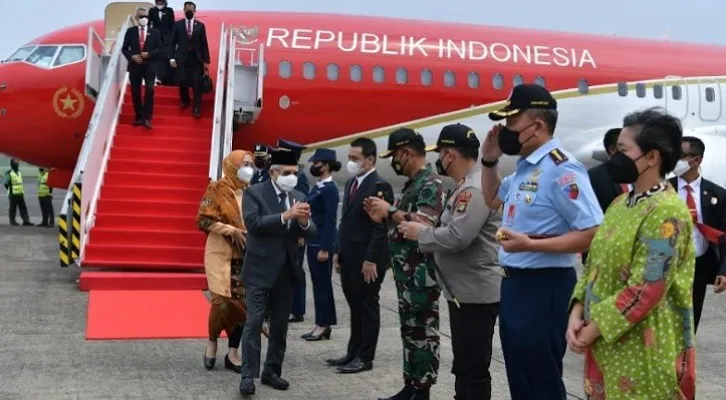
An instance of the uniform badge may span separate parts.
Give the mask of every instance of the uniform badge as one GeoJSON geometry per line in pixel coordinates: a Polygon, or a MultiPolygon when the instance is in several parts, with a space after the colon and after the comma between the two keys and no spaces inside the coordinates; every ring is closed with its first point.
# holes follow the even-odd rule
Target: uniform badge
{"type": "Polygon", "coordinates": [[[515,215],[515,211],[516,209],[514,204],[510,204],[507,211],[507,222],[511,224],[513,221],[515,215]]]}
{"type": "Polygon", "coordinates": [[[457,195],[455,202],[457,212],[465,212],[467,208],[471,198],[472,194],[469,192],[463,191],[457,195]]]}
{"type": "Polygon", "coordinates": [[[716,197],[712,197],[711,199],[711,203],[712,205],[716,205],[718,203],[718,199],[716,197]]]}
{"type": "Polygon", "coordinates": [[[578,186],[576,183],[572,183],[564,187],[564,191],[567,196],[572,200],[576,200],[579,196],[580,191],[578,186]]]}
{"type": "Polygon", "coordinates": [[[532,196],[528,194],[526,194],[525,197],[525,203],[527,204],[531,204],[533,199],[532,200],[532,196]]]}
{"type": "Polygon", "coordinates": [[[515,201],[519,201],[521,196],[519,192],[517,192],[516,194],[515,192],[514,199],[515,201]]]}
{"type": "Polygon", "coordinates": [[[563,154],[558,148],[556,148],[551,151],[548,154],[556,166],[557,166],[567,161],[568,161],[568,157],[563,154]]]}
{"type": "Polygon", "coordinates": [[[568,173],[558,178],[558,185],[563,186],[571,184],[575,182],[575,177],[574,173],[568,173]]]}

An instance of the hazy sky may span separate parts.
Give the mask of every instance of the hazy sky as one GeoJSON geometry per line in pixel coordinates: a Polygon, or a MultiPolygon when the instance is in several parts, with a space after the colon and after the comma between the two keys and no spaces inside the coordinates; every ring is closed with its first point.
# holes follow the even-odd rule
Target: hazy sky
{"type": "MultiPolygon", "coordinates": [[[[552,0],[546,2],[530,0],[507,1],[457,0],[444,1],[438,0],[275,0],[256,1],[232,0],[198,0],[198,9],[266,10],[324,12],[358,14],[533,28],[648,38],[661,38],[665,35],[672,40],[691,41],[726,45],[726,35],[722,23],[726,10],[725,0],[610,0],[606,1],[552,0]]],[[[21,45],[44,33],[73,24],[102,18],[106,0],[36,0],[31,3],[8,1],[4,8],[4,21],[0,26],[0,58],[4,58],[21,45]]],[[[171,0],[169,5],[178,10],[184,2],[171,0]]]]}

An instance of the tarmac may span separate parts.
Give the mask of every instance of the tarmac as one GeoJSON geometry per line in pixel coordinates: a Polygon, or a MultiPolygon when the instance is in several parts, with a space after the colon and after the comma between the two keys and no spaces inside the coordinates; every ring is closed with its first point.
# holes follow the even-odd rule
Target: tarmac
{"type": "MultiPolygon", "coordinates": [[[[205,370],[201,361],[207,340],[88,341],[84,340],[87,294],[79,291],[76,282],[81,270],[77,267],[59,268],[57,229],[34,227],[9,227],[7,216],[7,197],[0,198],[0,320],[0,400],[88,400],[239,399],[239,375],[223,369],[205,370]]],[[[312,292],[308,278],[307,311],[304,322],[290,325],[283,376],[290,381],[290,390],[282,392],[257,384],[256,399],[291,399],[370,400],[395,394],[402,385],[401,367],[402,359],[395,288],[389,274],[381,291],[382,325],[374,370],[354,375],[339,375],[324,364],[324,358],[342,356],[346,345],[349,331],[349,314],[337,276],[333,277],[338,320],[330,341],[306,342],[298,337],[309,330],[314,322],[312,292]]],[[[697,339],[698,399],[723,399],[726,387],[723,377],[726,369],[726,295],[715,295],[709,291],[697,339]]],[[[441,361],[439,381],[433,388],[431,398],[438,400],[453,398],[452,355],[447,305],[441,297],[441,361]]],[[[583,358],[568,352],[565,358],[564,380],[570,394],[568,399],[583,399],[583,358]]],[[[510,399],[499,338],[495,332],[493,357],[490,370],[493,380],[493,399],[510,399]]],[[[33,183],[28,182],[26,193],[31,220],[38,223],[40,214],[33,183]]],[[[217,364],[223,364],[226,343],[221,339],[217,364]]],[[[58,213],[64,193],[56,190],[54,198],[58,213]]]]}

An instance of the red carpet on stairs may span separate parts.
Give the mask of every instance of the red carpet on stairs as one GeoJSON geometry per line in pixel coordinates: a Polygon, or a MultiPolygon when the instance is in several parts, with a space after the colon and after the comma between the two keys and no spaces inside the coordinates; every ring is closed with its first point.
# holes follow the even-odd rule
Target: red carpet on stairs
{"type": "MultiPolygon", "coordinates": [[[[179,106],[178,87],[156,86],[155,91],[155,104],[152,129],[131,126],[135,118],[129,88],[127,90],[97,206],[96,223],[90,233],[83,263],[84,268],[111,268],[141,271],[167,270],[172,271],[195,270],[203,268],[203,249],[206,236],[197,229],[195,222],[196,212],[208,181],[208,170],[211,142],[213,103],[211,96],[205,96],[201,120],[194,119],[189,108],[181,110],[179,106]]],[[[81,286],[93,290],[93,281],[86,283],[81,276],[81,286]]],[[[112,286],[109,279],[104,279],[104,287],[112,286]]],[[[125,279],[122,274],[117,279],[125,279]]]]}
{"type": "Polygon", "coordinates": [[[162,339],[203,339],[208,337],[208,323],[209,303],[202,291],[195,290],[90,290],[88,302],[86,340],[162,339]]]}

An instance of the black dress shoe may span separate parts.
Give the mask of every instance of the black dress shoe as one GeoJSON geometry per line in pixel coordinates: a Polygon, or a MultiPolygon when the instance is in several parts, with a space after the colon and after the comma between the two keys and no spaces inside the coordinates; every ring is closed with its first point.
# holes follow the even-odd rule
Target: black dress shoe
{"type": "Polygon", "coordinates": [[[135,120],[132,125],[135,126],[139,126],[143,124],[144,120],[140,118],[139,118],[135,119],[135,120]]]}
{"type": "Polygon", "coordinates": [[[332,330],[330,327],[326,327],[320,334],[316,335],[311,335],[305,338],[306,341],[319,341],[325,339],[325,340],[329,340],[331,335],[332,330]]]}
{"type": "Polygon", "coordinates": [[[243,378],[240,383],[239,388],[241,394],[244,395],[251,395],[255,394],[255,387],[253,379],[249,378],[243,378]]]}
{"type": "Polygon", "coordinates": [[[35,224],[32,224],[34,223],[27,221],[29,222],[25,222],[21,225],[24,226],[35,226],[35,224]]]}
{"type": "Polygon", "coordinates": [[[195,107],[192,112],[194,118],[196,119],[200,119],[201,117],[201,113],[199,108],[197,107],[195,107]]]}
{"type": "Polygon", "coordinates": [[[214,368],[216,362],[216,358],[211,358],[206,356],[206,353],[204,356],[204,365],[207,370],[210,370],[214,368]]]}
{"type": "Polygon", "coordinates": [[[150,119],[149,121],[148,119],[144,121],[144,126],[148,129],[152,129],[152,125],[150,121],[150,119]]]}
{"type": "Polygon", "coordinates": [[[362,360],[357,357],[348,364],[343,366],[339,366],[337,369],[338,372],[343,373],[357,373],[365,371],[371,370],[373,366],[372,362],[367,362],[362,360]]]}
{"type": "Polygon", "coordinates": [[[409,386],[405,386],[400,392],[395,395],[391,397],[384,398],[380,398],[377,400],[429,400],[430,398],[429,390],[417,390],[409,386]]]}
{"type": "Polygon", "coordinates": [[[225,369],[231,370],[237,373],[241,373],[241,366],[233,363],[229,360],[228,355],[225,355],[225,369]]]}
{"type": "Polygon", "coordinates": [[[346,365],[348,364],[355,359],[355,357],[351,355],[346,354],[346,355],[340,358],[334,359],[326,359],[325,361],[328,365],[337,367],[346,365]]]}
{"type": "Polygon", "coordinates": [[[261,377],[261,383],[265,385],[269,386],[277,390],[287,390],[289,387],[289,382],[277,375],[273,374],[263,374],[261,377]]]}
{"type": "Polygon", "coordinates": [[[180,104],[180,108],[183,110],[189,107],[190,104],[187,102],[181,102],[180,104]]]}
{"type": "Polygon", "coordinates": [[[298,315],[293,315],[289,318],[289,322],[295,323],[298,322],[303,322],[304,320],[304,316],[298,315]]]}
{"type": "Polygon", "coordinates": [[[309,332],[305,333],[300,336],[302,339],[306,339],[312,336],[315,329],[314,329],[309,332]]]}

